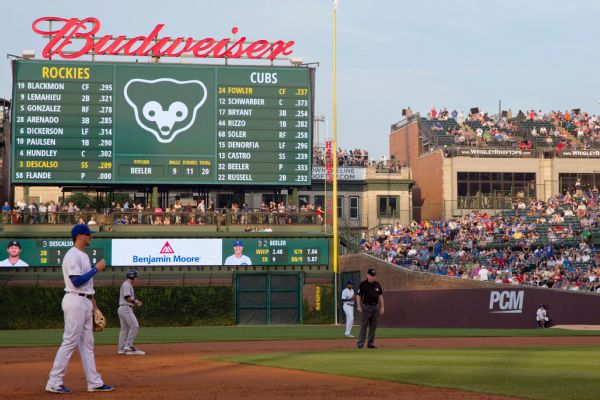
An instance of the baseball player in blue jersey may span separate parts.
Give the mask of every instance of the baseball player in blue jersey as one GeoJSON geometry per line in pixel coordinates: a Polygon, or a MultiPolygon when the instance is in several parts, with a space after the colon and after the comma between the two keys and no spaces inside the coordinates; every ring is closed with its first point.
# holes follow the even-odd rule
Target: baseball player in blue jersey
{"type": "Polygon", "coordinates": [[[90,259],[85,250],[92,240],[92,232],[86,224],[78,224],[71,229],[74,246],[64,255],[62,269],[65,286],[65,294],[62,301],[65,325],[62,343],[56,355],[45,390],[52,393],[65,394],[72,392],[62,384],[69,361],[76,347],[78,347],[87,383],[87,391],[92,392],[105,392],[114,390],[113,386],[105,384],[96,369],[94,350],[93,321],[93,312],[96,307],[93,277],[96,273],[104,271],[107,262],[103,259],[92,267],[90,259]]]}
{"type": "Polygon", "coordinates": [[[138,299],[134,295],[133,283],[138,274],[137,270],[131,270],[127,272],[127,278],[120,287],[119,304],[118,313],[120,320],[120,329],[118,354],[133,355],[146,355],[143,351],[136,349],[133,344],[138,333],[139,324],[133,310],[135,306],[140,307],[143,303],[138,299]]]}

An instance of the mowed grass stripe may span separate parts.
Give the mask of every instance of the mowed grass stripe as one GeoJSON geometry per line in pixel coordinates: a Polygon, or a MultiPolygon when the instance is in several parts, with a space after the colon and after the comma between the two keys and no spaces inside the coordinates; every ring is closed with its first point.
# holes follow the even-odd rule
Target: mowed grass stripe
{"type": "MultiPolygon", "coordinates": [[[[294,326],[238,326],[216,327],[141,327],[136,343],[140,344],[149,343],[185,343],[222,341],[275,340],[343,339],[343,326],[315,326],[298,325],[294,326]]],[[[377,338],[420,338],[481,337],[546,337],[569,336],[599,336],[600,332],[596,331],[576,331],[556,329],[539,330],[535,329],[428,329],[406,328],[378,328],[377,333],[377,338]]],[[[0,330],[0,347],[32,347],[55,346],[59,344],[63,333],[63,329],[44,329],[40,330],[0,330]]],[[[104,331],[95,335],[97,344],[115,344],[118,339],[118,328],[109,328],[104,331]]]]}
{"type": "Polygon", "coordinates": [[[593,347],[517,347],[513,348],[422,349],[341,350],[313,353],[285,353],[220,357],[218,360],[273,367],[284,368],[428,386],[451,388],[482,393],[505,395],[535,399],[561,399],[588,400],[600,398],[600,349],[593,347]]]}

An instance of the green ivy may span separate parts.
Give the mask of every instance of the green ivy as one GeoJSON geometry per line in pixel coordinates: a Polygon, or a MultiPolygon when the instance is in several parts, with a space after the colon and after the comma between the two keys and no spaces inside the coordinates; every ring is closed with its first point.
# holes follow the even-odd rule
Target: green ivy
{"type": "MultiPolygon", "coordinates": [[[[229,286],[185,286],[181,287],[135,287],[136,297],[143,301],[144,305],[134,310],[141,326],[186,326],[215,325],[233,325],[235,321],[233,288],[229,286]]],[[[60,288],[32,288],[6,287],[0,289],[0,329],[31,329],[62,328],[64,324],[61,302],[65,291],[60,288]]],[[[119,287],[101,287],[97,289],[96,298],[98,306],[106,317],[109,327],[119,327],[118,307],[119,287]]]]}
{"type": "Polygon", "coordinates": [[[311,309],[307,301],[304,299],[303,306],[303,324],[332,324],[334,321],[334,291],[332,286],[320,286],[321,294],[321,298],[320,311],[313,308],[311,309]]]}

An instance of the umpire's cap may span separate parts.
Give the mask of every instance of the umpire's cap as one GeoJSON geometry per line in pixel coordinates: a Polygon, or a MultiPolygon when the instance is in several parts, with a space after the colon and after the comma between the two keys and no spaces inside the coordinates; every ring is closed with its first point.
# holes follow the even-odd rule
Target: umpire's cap
{"type": "Polygon", "coordinates": [[[15,246],[19,248],[21,248],[21,246],[19,242],[15,240],[13,240],[8,243],[7,248],[9,248],[13,246],[15,246]]]}
{"type": "Polygon", "coordinates": [[[129,270],[127,273],[127,278],[130,279],[135,279],[138,275],[138,271],[136,270],[129,270]]]}
{"type": "Polygon", "coordinates": [[[89,235],[95,233],[95,231],[91,231],[88,226],[87,224],[77,224],[72,228],[71,233],[71,237],[75,238],[79,235],[89,235]]]}
{"type": "Polygon", "coordinates": [[[376,272],[375,269],[371,268],[369,269],[368,270],[368,275],[375,276],[376,276],[376,272]]]}

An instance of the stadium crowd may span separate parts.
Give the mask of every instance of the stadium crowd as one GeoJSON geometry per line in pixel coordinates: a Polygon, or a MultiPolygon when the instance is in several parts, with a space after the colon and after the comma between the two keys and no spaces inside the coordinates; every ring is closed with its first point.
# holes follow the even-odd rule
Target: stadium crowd
{"type": "MultiPolygon", "coordinates": [[[[345,150],[338,148],[337,152],[338,166],[343,167],[365,167],[369,165],[369,154],[367,150],[358,149],[350,150],[345,150]]],[[[320,166],[326,165],[327,161],[327,149],[323,147],[313,147],[313,165],[320,166]]]]}
{"type": "Polygon", "coordinates": [[[534,145],[554,148],[558,151],[569,149],[589,149],[600,143],[600,116],[592,115],[579,109],[568,111],[552,111],[545,113],[540,110],[520,111],[513,117],[512,109],[497,115],[493,115],[475,108],[465,116],[465,112],[454,110],[450,112],[445,108],[438,110],[434,107],[428,112],[426,120],[429,127],[434,134],[447,136],[453,139],[451,143],[440,141],[446,144],[451,144],[459,146],[489,146],[518,147],[522,149],[532,149],[534,145]]]}
{"type": "Polygon", "coordinates": [[[324,223],[324,212],[321,206],[303,202],[299,207],[290,203],[278,202],[262,202],[258,209],[250,209],[246,203],[240,205],[234,201],[229,207],[216,208],[214,202],[210,199],[207,205],[204,200],[200,200],[196,205],[184,205],[178,200],[166,208],[154,207],[142,203],[126,202],[122,205],[114,202],[110,208],[101,214],[87,205],[80,207],[73,202],[59,203],[52,201],[38,204],[34,202],[28,205],[22,199],[12,206],[9,202],[5,202],[2,208],[2,222],[6,224],[61,224],[84,223],[90,225],[96,225],[101,222],[97,220],[101,218],[103,224],[125,225],[131,224],[168,225],[242,224],[247,225],[252,224],[256,226],[245,228],[254,231],[265,231],[257,225],[317,224],[324,223]],[[107,223],[106,218],[111,218],[107,223]]]}
{"type": "MultiPolygon", "coordinates": [[[[378,173],[384,170],[387,172],[401,172],[403,165],[394,160],[389,159],[383,154],[380,159],[369,158],[369,154],[367,150],[356,149],[352,150],[344,150],[339,148],[337,152],[338,162],[338,167],[375,167],[378,173]]],[[[322,147],[315,147],[313,150],[313,166],[324,166],[331,160],[328,160],[326,148],[322,147]]]]}
{"type": "Polygon", "coordinates": [[[408,226],[397,225],[384,227],[363,236],[360,243],[362,251],[398,265],[425,272],[465,279],[475,279],[500,283],[558,288],[565,290],[592,291],[600,293],[600,249],[591,242],[591,233],[598,230],[600,208],[598,190],[583,193],[579,196],[568,193],[555,196],[545,201],[534,200],[527,204],[522,200],[514,201],[513,209],[494,215],[486,212],[474,211],[446,220],[425,220],[419,223],[414,221],[408,226]]]}

